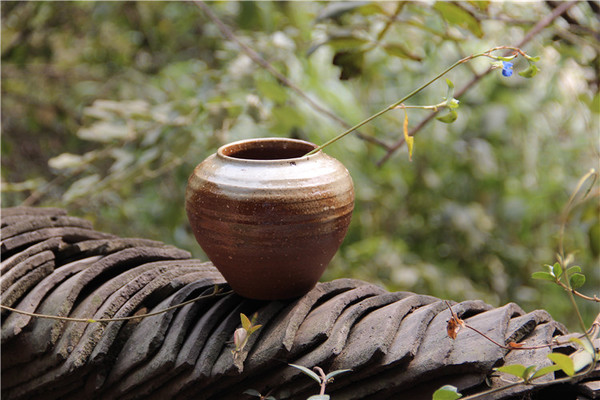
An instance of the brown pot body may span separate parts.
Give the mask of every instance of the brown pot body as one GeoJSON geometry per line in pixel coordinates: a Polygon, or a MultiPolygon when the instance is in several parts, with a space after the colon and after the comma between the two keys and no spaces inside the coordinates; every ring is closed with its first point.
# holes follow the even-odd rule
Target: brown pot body
{"type": "Polygon", "coordinates": [[[353,183],[347,170],[339,161],[321,152],[308,156],[303,155],[317,147],[311,143],[293,139],[267,138],[246,140],[225,145],[197,166],[189,178],[186,194],[186,212],[196,239],[209,258],[237,293],[248,298],[267,300],[291,298],[301,296],[314,287],[345,237],[354,205],[353,183]]]}

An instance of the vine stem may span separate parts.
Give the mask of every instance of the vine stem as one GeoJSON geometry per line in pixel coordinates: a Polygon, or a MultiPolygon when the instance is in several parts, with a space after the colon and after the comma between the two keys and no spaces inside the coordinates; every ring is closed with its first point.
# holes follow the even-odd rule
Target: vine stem
{"type": "Polygon", "coordinates": [[[306,156],[313,154],[336,142],[350,133],[366,124],[387,112],[396,108],[409,99],[445,75],[456,67],[473,59],[484,56],[491,57],[492,59],[491,53],[498,50],[512,50],[521,54],[522,55],[526,55],[520,48],[505,46],[499,46],[490,49],[485,52],[471,55],[459,60],[431,79],[419,87],[397,101],[393,103],[350,128],[333,138],[309,152],[306,156]]]}
{"type": "Polygon", "coordinates": [[[464,324],[465,327],[472,330],[483,337],[497,346],[506,350],[533,350],[551,347],[559,343],[554,342],[552,343],[534,346],[507,346],[500,343],[496,341],[477,329],[465,323],[464,324]]]}
{"type": "MultiPolygon", "coordinates": [[[[563,211],[561,218],[561,222],[559,234],[559,251],[558,258],[565,275],[565,284],[561,284],[560,286],[566,289],[570,301],[573,307],[579,323],[584,332],[586,331],[585,323],[576,303],[574,294],[574,290],[571,286],[570,279],[568,275],[568,261],[565,262],[564,247],[564,238],[566,227],[571,210],[575,207],[575,201],[585,182],[592,178],[592,181],[589,188],[583,195],[582,199],[586,198],[598,177],[598,173],[593,167],[579,180],[563,211]]],[[[594,345],[592,340],[586,332],[586,338],[593,347],[594,345]]]]}
{"type": "Polygon", "coordinates": [[[593,296],[593,297],[585,295],[572,288],[571,288],[562,282],[560,281],[556,281],[557,284],[567,291],[572,293],[574,295],[588,301],[599,302],[600,302],[600,298],[596,295],[593,296]]]}
{"type": "Polygon", "coordinates": [[[448,301],[445,302],[451,314],[451,318],[458,326],[462,326],[472,330],[487,340],[491,342],[495,345],[506,350],[532,350],[550,347],[561,344],[554,340],[552,341],[554,342],[547,344],[535,346],[518,346],[504,345],[496,341],[484,333],[473,327],[467,324],[464,320],[460,319],[451,307],[448,301]]]}
{"type": "Polygon", "coordinates": [[[16,313],[32,317],[50,319],[73,322],[96,323],[127,321],[137,319],[141,319],[161,314],[184,306],[200,300],[214,296],[221,296],[233,293],[233,291],[220,292],[219,288],[215,286],[213,293],[199,296],[179,304],[177,304],[155,312],[130,316],[124,317],[92,319],[94,318],[77,318],[65,317],[50,315],[27,312],[4,305],[0,305],[0,308],[16,313]]]}
{"type": "Polygon", "coordinates": [[[469,400],[481,398],[485,398],[489,395],[498,392],[517,386],[524,383],[523,381],[516,381],[518,382],[513,382],[505,386],[502,386],[480,393],[464,397],[461,397],[462,400],[469,400]]]}

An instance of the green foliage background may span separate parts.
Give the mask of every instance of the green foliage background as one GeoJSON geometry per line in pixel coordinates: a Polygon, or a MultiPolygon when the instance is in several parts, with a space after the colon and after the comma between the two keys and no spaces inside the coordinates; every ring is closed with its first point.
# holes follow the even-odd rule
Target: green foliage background
{"type": "MultiPolygon", "coordinates": [[[[186,180],[193,167],[224,143],[244,138],[274,136],[295,137],[321,143],[343,131],[343,126],[315,110],[223,36],[212,21],[192,2],[2,2],[2,207],[24,204],[66,207],[70,213],[91,219],[97,228],[127,236],[154,238],[189,250],[197,257],[204,258],[188,227],[183,206],[186,180]]],[[[356,206],[349,234],[323,279],[350,277],[376,282],[391,290],[409,290],[457,300],[480,298],[496,306],[514,300],[526,310],[544,308],[576,330],[568,301],[553,285],[532,281],[530,274],[555,259],[560,212],[580,177],[591,168],[599,169],[598,83],[600,22],[597,2],[578,2],[562,17],[537,33],[523,50],[541,57],[539,74],[532,79],[502,77],[498,70],[484,77],[460,98],[459,119],[451,125],[432,122],[417,133],[412,164],[404,147],[381,165],[377,165],[386,152],[382,146],[350,136],[326,150],[346,164],[356,184],[356,206]]],[[[352,125],[394,102],[463,56],[500,45],[515,45],[557,5],[553,3],[470,2],[340,2],[261,2],[213,2],[207,3],[235,34],[314,100],[352,125]]],[[[598,183],[591,190],[591,198],[571,215],[566,244],[589,279],[582,292],[598,293],[600,241],[598,183]]],[[[361,133],[391,144],[402,138],[403,111],[389,113],[361,129],[361,133]]],[[[458,89],[489,67],[489,60],[480,59],[449,74],[458,89]]],[[[443,79],[412,100],[409,104],[436,104],[446,95],[443,79]]],[[[428,115],[425,111],[409,111],[411,128],[428,115]]],[[[599,311],[596,304],[584,304],[586,323],[599,311]]],[[[521,61],[514,66],[517,71],[526,68],[521,61]]]]}

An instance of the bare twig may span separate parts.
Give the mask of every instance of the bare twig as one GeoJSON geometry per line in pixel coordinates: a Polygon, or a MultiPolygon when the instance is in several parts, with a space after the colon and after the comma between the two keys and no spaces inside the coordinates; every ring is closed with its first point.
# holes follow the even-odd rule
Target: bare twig
{"type": "Polygon", "coordinates": [[[580,298],[584,299],[589,301],[598,302],[600,303],[600,298],[596,295],[593,296],[593,297],[585,295],[586,294],[581,293],[574,289],[569,287],[561,281],[559,281],[555,282],[565,290],[580,298]]]}
{"type": "Polygon", "coordinates": [[[73,322],[96,323],[101,323],[126,321],[145,318],[161,314],[184,306],[208,297],[226,295],[232,293],[233,291],[220,292],[219,288],[215,286],[213,293],[206,295],[202,295],[179,304],[177,304],[155,312],[130,316],[113,318],[102,318],[98,319],[90,318],[75,318],[27,312],[3,305],[0,305],[0,308],[16,313],[32,317],[39,318],[59,320],[73,322]]]}
{"type": "MultiPolygon", "coordinates": [[[[577,3],[575,2],[569,1],[567,2],[563,2],[544,18],[539,21],[525,36],[515,47],[521,48],[530,41],[538,34],[555,20],[569,9],[577,3]]],[[[461,96],[477,83],[482,78],[491,72],[492,68],[490,67],[484,72],[478,75],[476,75],[464,86],[456,92],[455,97],[458,98],[461,96]]],[[[384,156],[378,161],[377,165],[381,166],[391,157],[394,152],[404,145],[404,139],[402,136],[398,141],[391,145],[390,148],[384,156]]],[[[409,132],[409,136],[413,136],[417,133],[435,117],[438,112],[433,112],[426,117],[409,132]]]]}
{"type": "Polygon", "coordinates": [[[385,25],[379,33],[377,37],[376,44],[379,44],[393,24],[397,21],[397,18],[404,6],[404,2],[399,2],[397,5],[395,10],[393,14],[389,16],[388,20],[385,25]]]}
{"type": "MultiPolygon", "coordinates": [[[[301,89],[275,68],[270,63],[251,48],[240,40],[237,37],[229,27],[223,23],[213,11],[209,8],[203,0],[194,0],[193,3],[197,5],[218,28],[223,36],[229,40],[237,44],[240,48],[250,59],[263,68],[276,78],[279,82],[289,88],[312,108],[330,119],[335,121],[346,128],[350,128],[350,125],[337,115],[320,105],[309,96],[301,89]]],[[[379,139],[357,132],[355,133],[363,140],[368,141],[389,150],[390,146],[379,139]]]]}
{"type": "Polygon", "coordinates": [[[451,318],[448,322],[448,328],[450,337],[454,339],[461,326],[470,329],[495,345],[506,350],[532,350],[550,347],[561,344],[559,342],[553,339],[551,343],[542,345],[532,346],[526,346],[511,342],[508,345],[502,344],[496,341],[482,332],[466,323],[464,320],[460,319],[452,309],[448,301],[445,302],[451,314],[451,318]],[[452,336],[450,331],[454,334],[452,336]]]}

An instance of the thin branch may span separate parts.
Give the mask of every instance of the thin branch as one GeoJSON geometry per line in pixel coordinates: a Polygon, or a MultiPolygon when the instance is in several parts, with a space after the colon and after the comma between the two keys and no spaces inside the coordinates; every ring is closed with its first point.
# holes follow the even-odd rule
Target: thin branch
{"type": "Polygon", "coordinates": [[[562,287],[562,288],[576,296],[583,299],[590,301],[596,302],[600,302],[600,298],[596,295],[592,297],[583,294],[579,292],[574,289],[569,287],[561,281],[557,281],[556,283],[562,287]]]}
{"type": "Polygon", "coordinates": [[[379,33],[377,37],[376,43],[379,44],[393,24],[397,22],[397,18],[404,6],[404,2],[399,2],[397,5],[395,10],[393,14],[389,16],[388,20],[385,25],[379,33]]]}
{"type": "Polygon", "coordinates": [[[518,382],[513,382],[505,386],[498,387],[481,393],[461,398],[464,400],[469,400],[481,398],[486,398],[491,394],[505,390],[506,390],[524,383],[524,381],[516,381],[518,382]]]}
{"type": "MultiPolygon", "coordinates": [[[[535,25],[515,47],[521,48],[528,43],[538,34],[555,20],[569,9],[577,3],[575,2],[569,1],[562,3],[549,14],[535,25]]],[[[492,68],[490,67],[483,73],[472,78],[467,84],[457,91],[455,97],[458,98],[461,96],[477,83],[482,78],[491,72],[492,68]]],[[[380,167],[389,159],[396,150],[403,146],[404,142],[404,138],[403,137],[389,147],[390,148],[384,156],[378,161],[377,165],[380,167]]],[[[425,118],[409,132],[409,136],[413,136],[418,132],[434,118],[437,114],[437,112],[433,112],[425,118]]]]}
{"type": "MultiPolygon", "coordinates": [[[[337,115],[320,105],[309,96],[301,89],[275,68],[270,63],[251,48],[238,39],[231,29],[221,21],[217,15],[209,8],[203,0],[194,0],[193,3],[201,9],[206,15],[218,28],[223,36],[229,40],[237,44],[242,51],[254,62],[266,70],[278,80],[282,84],[288,87],[310,106],[316,111],[335,121],[344,127],[349,129],[350,125],[337,115]]],[[[387,150],[391,149],[389,145],[377,138],[357,132],[356,133],[361,139],[379,145],[387,150]]]]}
{"type": "Polygon", "coordinates": [[[319,373],[321,381],[320,388],[320,395],[324,395],[325,393],[327,383],[327,379],[326,375],[323,370],[323,369],[318,366],[316,366],[312,369],[319,373]]]}
{"type": "Polygon", "coordinates": [[[219,288],[215,286],[213,293],[206,295],[202,295],[184,302],[155,312],[130,316],[113,318],[102,318],[98,319],[90,318],[75,318],[33,313],[20,310],[4,305],[0,305],[0,309],[5,309],[12,312],[32,317],[74,322],[95,323],[100,323],[113,322],[126,321],[145,318],[161,314],[184,306],[200,300],[214,296],[221,296],[233,293],[233,291],[220,292],[219,288]]]}
{"type": "Polygon", "coordinates": [[[551,347],[559,344],[553,340],[552,343],[534,346],[516,346],[504,345],[496,341],[482,332],[466,323],[465,322],[464,326],[469,329],[470,329],[483,337],[497,346],[506,350],[532,350],[551,347]]]}
{"type": "MultiPolygon", "coordinates": [[[[448,322],[450,327],[451,321],[453,327],[464,327],[472,330],[497,346],[506,350],[532,350],[550,347],[560,345],[559,341],[553,340],[548,344],[533,346],[524,346],[516,344],[512,342],[507,345],[501,344],[477,329],[467,324],[464,320],[460,319],[451,307],[448,301],[445,301],[446,305],[449,310],[451,314],[451,318],[448,322]]],[[[454,332],[457,333],[458,329],[454,332]]]]}

